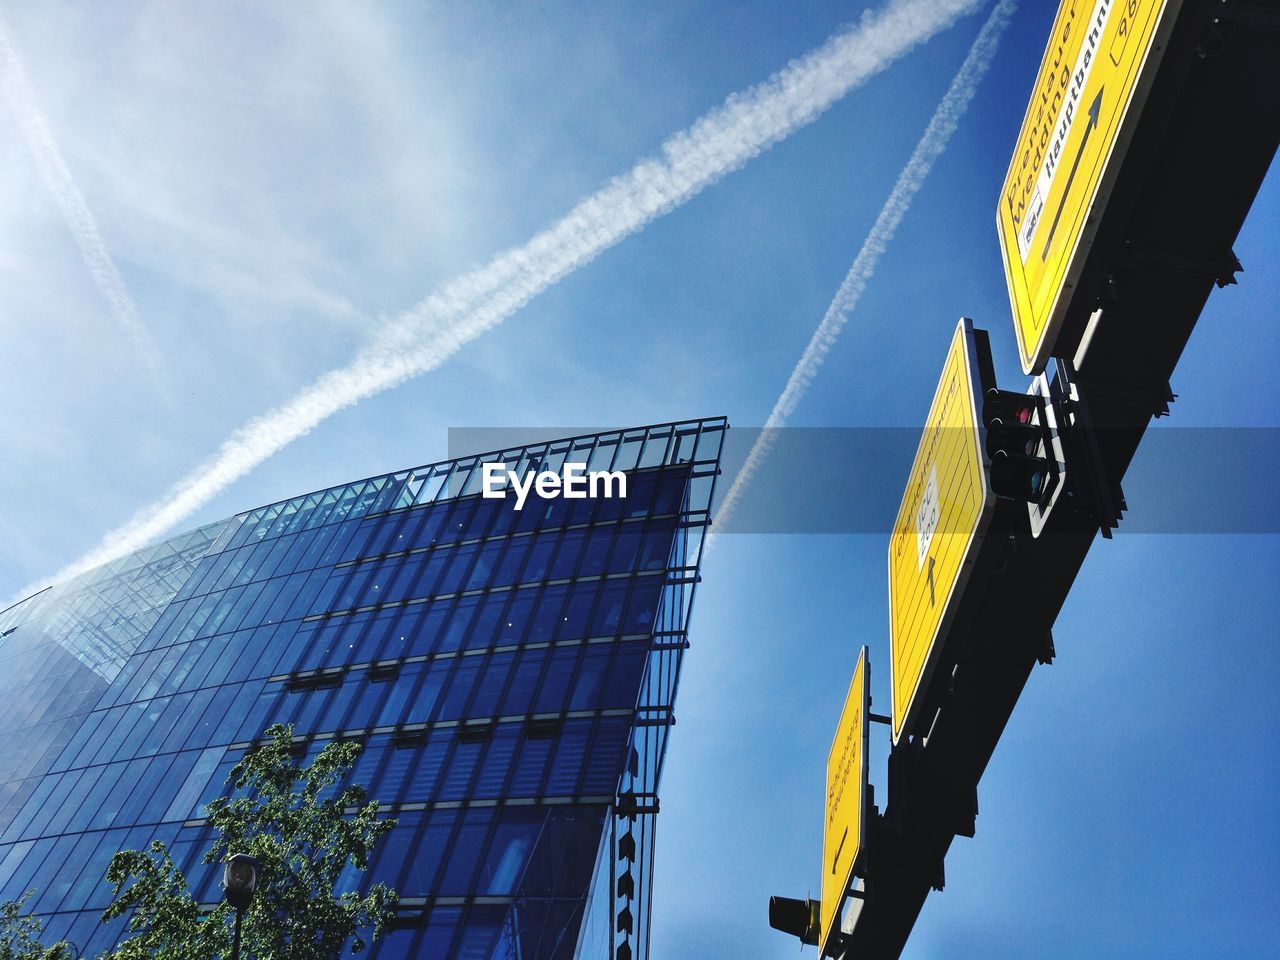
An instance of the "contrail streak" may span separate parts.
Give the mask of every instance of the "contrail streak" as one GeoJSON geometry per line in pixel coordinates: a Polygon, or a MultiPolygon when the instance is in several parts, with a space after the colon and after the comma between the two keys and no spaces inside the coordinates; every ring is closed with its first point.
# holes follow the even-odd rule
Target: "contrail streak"
{"type": "Polygon", "coordinates": [[[87,268],[118,323],[132,342],[154,376],[160,377],[162,368],[160,358],[120,274],[107,250],[96,221],[75,183],[60,151],[36,104],[23,67],[7,37],[3,22],[0,23],[0,82],[42,179],[58,206],[87,268]]]}
{"type": "Polygon", "coordinates": [[[772,449],[777,436],[776,429],[784,426],[821,368],[872,277],[881,258],[916,195],[949,142],[998,49],[1000,39],[1017,7],[1016,0],[1000,0],[986,21],[895,184],[835,296],[806,347],[715,514],[713,530],[723,526],[733,514],[741,496],[772,449]]]}
{"type": "Polygon", "coordinates": [[[579,203],[567,216],[523,245],[502,253],[485,266],[457,278],[390,323],[351,363],[326,373],[285,404],[249,422],[230,437],[213,458],[177,483],[160,502],[142,511],[105,537],[99,546],[58,573],[55,582],[134,550],[171,529],[240,477],[338,411],[441,365],[464,345],[500,323],[542,291],[813,120],[851,90],[980,4],[980,0],[891,0],[881,11],[865,13],[857,24],[832,36],[822,47],[791,63],[762,83],[735,95],[663,144],[659,156],[647,158],[579,203]]]}

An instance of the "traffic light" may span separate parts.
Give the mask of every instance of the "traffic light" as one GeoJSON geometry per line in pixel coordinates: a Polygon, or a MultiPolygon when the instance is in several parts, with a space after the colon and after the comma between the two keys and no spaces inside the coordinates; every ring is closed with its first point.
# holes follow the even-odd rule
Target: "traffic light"
{"type": "Polygon", "coordinates": [[[772,928],[796,936],[806,945],[818,945],[820,934],[820,901],[811,899],[800,900],[772,895],[769,902],[769,923],[772,928]]]}
{"type": "Polygon", "coordinates": [[[987,452],[991,462],[991,483],[993,491],[999,496],[1032,503],[1043,501],[1052,478],[1052,463],[1042,455],[1050,448],[1041,397],[992,388],[984,396],[982,416],[986,432],[987,452]]]}

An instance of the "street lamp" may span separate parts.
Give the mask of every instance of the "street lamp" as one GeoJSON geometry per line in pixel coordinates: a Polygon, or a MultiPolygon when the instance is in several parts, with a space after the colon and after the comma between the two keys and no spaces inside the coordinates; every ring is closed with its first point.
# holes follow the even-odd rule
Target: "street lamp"
{"type": "Polygon", "coordinates": [[[250,903],[257,887],[259,864],[257,858],[244,854],[234,854],[228,860],[224,869],[223,883],[225,899],[236,911],[232,955],[231,960],[239,960],[239,954],[243,913],[250,903]]]}

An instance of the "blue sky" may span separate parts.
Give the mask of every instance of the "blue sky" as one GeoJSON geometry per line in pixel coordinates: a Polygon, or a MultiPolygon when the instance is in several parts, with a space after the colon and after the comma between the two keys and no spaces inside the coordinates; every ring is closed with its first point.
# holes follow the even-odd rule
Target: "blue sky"
{"type": "MultiPolygon", "coordinates": [[[[859,15],[860,3],[533,3],[314,5],[147,4],[12,6],[3,26],[39,112],[161,363],[158,377],[95,277],[13,109],[0,109],[0,336],[5,383],[0,484],[0,593],[7,595],[66,566],[213,456],[231,432],[352,359],[392,319],[444,284],[526,240],[724,101],[821,45],[859,15]]],[[[930,897],[905,956],[1265,956],[1280,934],[1273,734],[1280,717],[1274,636],[1280,564],[1276,535],[1124,535],[1096,544],[1057,623],[1058,662],[1035,671],[981,786],[978,836],[952,846],[946,891],[930,897]]],[[[445,457],[448,427],[624,425],[724,413],[740,428],[763,423],[987,14],[984,4],[846,95],[820,117],[568,276],[429,372],[334,415],[201,506],[183,527],[314,488],[445,457]]],[[[767,895],[817,891],[824,759],[858,647],[870,645],[878,710],[888,708],[885,545],[884,535],[725,536],[706,563],[664,787],[654,933],[655,957],[794,956],[796,943],[766,928],[767,895]]],[[[803,426],[919,425],[958,315],[990,330],[1002,384],[1020,384],[994,225],[995,200],[1047,34],[1053,5],[1024,3],[975,97],[791,423],[803,426]]],[[[1280,178],[1266,182],[1237,245],[1241,285],[1215,292],[1174,377],[1174,426],[1278,426],[1268,395],[1278,342],[1280,178]]],[[[1128,494],[1132,517],[1179,490],[1177,472],[1128,494]]],[[[883,748],[871,768],[883,784],[883,748]]]]}

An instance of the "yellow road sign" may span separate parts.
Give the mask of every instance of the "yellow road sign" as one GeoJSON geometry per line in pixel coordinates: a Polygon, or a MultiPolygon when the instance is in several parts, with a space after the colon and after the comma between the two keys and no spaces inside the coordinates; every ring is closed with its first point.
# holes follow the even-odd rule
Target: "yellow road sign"
{"type": "Polygon", "coordinates": [[[865,645],[859,655],[828,758],[823,847],[823,866],[820,907],[820,956],[826,953],[830,935],[838,925],[841,907],[862,853],[866,848],[865,836],[867,811],[865,801],[868,779],[868,738],[870,695],[869,662],[865,645]]]}
{"type": "Polygon", "coordinates": [[[972,322],[963,318],[956,328],[891,535],[888,558],[893,739],[895,745],[914,718],[919,696],[935,665],[938,641],[951,621],[993,511],[995,499],[988,482],[978,420],[979,385],[972,322]]]}
{"type": "Polygon", "coordinates": [[[1062,324],[1121,163],[1182,0],[1062,0],[999,200],[997,222],[1023,372],[1042,372],[1062,324]]]}

